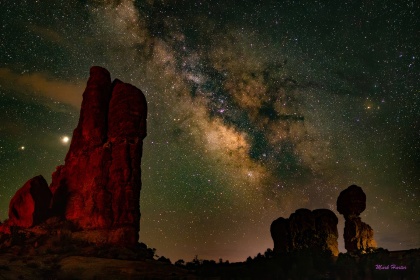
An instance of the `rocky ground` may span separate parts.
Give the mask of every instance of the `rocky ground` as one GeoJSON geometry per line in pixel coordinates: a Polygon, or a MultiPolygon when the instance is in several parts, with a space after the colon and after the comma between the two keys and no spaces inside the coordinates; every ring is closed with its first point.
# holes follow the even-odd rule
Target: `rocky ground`
{"type": "MultiPolygon", "coordinates": [[[[78,231],[71,222],[54,217],[39,225],[29,229],[13,228],[10,234],[0,233],[0,279],[197,279],[188,270],[169,264],[171,263],[154,260],[154,250],[141,243],[133,247],[125,247],[87,242],[84,236],[79,236],[86,231],[78,231]]],[[[89,234],[96,234],[92,230],[89,234]]],[[[97,235],[103,235],[99,231],[97,235]]]]}
{"type": "Polygon", "coordinates": [[[2,254],[0,257],[0,279],[98,279],[197,279],[194,275],[183,269],[170,264],[161,262],[154,260],[126,260],[78,256],[66,256],[53,254],[49,254],[33,256],[17,256],[13,254],[2,254]]]}
{"type": "Polygon", "coordinates": [[[120,247],[108,244],[91,243],[78,236],[85,231],[78,231],[69,221],[50,218],[44,223],[29,229],[13,228],[11,234],[0,233],[0,279],[135,279],[282,279],[419,279],[420,273],[420,250],[415,250],[396,252],[389,252],[383,249],[378,249],[368,254],[339,254],[338,258],[326,253],[322,254],[314,251],[299,251],[278,255],[269,250],[263,255],[248,259],[241,263],[217,263],[213,261],[199,260],[181,265],[173,265],[165,258],[158,260],[154,259],[154,250],[141,243],[133,247],[120,247]]]}

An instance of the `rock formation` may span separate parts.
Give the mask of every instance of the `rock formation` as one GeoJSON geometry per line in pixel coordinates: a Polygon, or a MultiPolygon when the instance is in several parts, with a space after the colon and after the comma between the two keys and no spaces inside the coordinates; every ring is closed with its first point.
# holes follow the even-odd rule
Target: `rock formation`
{"type": "Polygon", "coordinates": [[[89,242],[130,246],[137,244],[139,238],[140,220],[139,199],[140,201],[142,144],[146,133],[147,104],[143,93],[135,87],[117,80],[111,83],[110,73],[106,69],[95,66],[90,69],[90,76],[84,93],[78,126],[74,131],[69,150],[65,159],[65,164],[57,167],[52,176],[52,182],[49,189],[42,176],[34,177],[18,191],[10,203],[9,220],[0,226],[0,232],[10,232],[10,226],[28,228],[46,220],[50,216],[59,217],[73,224],[76,231],[73,236],[89,242]]]}
{"type": "Polygon", "coordinates": [[[307,209],[299,209],[287,219],[280,217],[271,224],[270,232],[274,242],[274,252],[289,252],[308,249],[316,251],[329,251],[334,255],[338,255],[338,241],[337,243],[338,233],[337,228],[338,220],[335,214],[331,211],[327,209],[318,209],[311,211],[307,209]]]}
{"type": "Polygon", "coordinates": [[[350,252],[365,251],[371,248],[376,248],[377,246],[375,241],[373,238],[373,230],[369,225],[361,221],[360,214],[366,209],[366,196],[362,189],[356,185],[352,185],[341,192],[337,200],[337,209],[339,213],[343,215],[345,219],[344,238],[346,251],[350,252]]]}
{"type": "Polygon", "coordinates": [[[45,179],[41,176],[36,176],[25,183],[23,187],[18,190],[11,200],[9,206],[9,219],[8,224],[10,225],[24,227],[31,227],[45,220],[49,214],[49,207],[52,196],[52,194],[45,179]]]}
{"type": "MultiPolygon", "coordinates": [[[[107,230],[107,238],[103,241],[104,235],[100,235],[101,242],[121,243],[132,244],[137,242],[138,238],[140,214],[139,207],[140,191],[141,187],[140,166],[142,151],[142,142],[146,134],[146,119],[147,109],[145,97],[142,92],[133,86],[116,80],[112,84],[108,70],[98,67],[92,67],[90,77],[84,93],[79,123],[74,132],[69,151],[66,157],[64,166],[59,166],[53,176],[51,187],[53,194],[52,210],[54,214],[62,215],[84,230],[107,230]]],[[[98,238],[93,233],[89,238],[98,238]]]]}
{"type": "Polygon", "coordinates": [[[356,185],[352,185],[346,189],[341,192],[337,200],[337,211],[341,214],[345,216],[359,216],[366,208],[366,196],[362,189],[356,185]]]}

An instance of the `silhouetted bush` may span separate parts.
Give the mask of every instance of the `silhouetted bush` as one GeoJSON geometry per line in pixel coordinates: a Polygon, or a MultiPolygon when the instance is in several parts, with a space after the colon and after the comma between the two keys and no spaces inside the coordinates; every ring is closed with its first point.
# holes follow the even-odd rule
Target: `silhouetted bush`
{"type": "Polygon", "coordinates": [[[185,267],[185,261],[182,259],[180,259],[178,260],[174,263],[176,266],[182,267],[185,267]]]}
{"type": "Polygon", "coordinates": [[[163,256],[160,257],[156,260],[164,263],[172,264],[171,263],[170,259],[163,256]]]}

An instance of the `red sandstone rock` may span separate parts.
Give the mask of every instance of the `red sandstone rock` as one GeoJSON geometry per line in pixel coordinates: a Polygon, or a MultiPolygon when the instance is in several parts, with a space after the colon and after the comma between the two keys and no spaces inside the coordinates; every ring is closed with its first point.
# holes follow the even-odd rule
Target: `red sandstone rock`
{"type": "Polygon", "coordinates": [[[139,205],[141,184],[140,167],[142,152],[142,142],[146,134],[146,123],[147,107],[145,98],[142,92],[134,86],[116,80],[111,84],[109,72],[104,68],[92,67],[89,80],[83,98],[79,123],[73,134],[71,145],[65,161],[65,165],[57,167],[53,175],[52,182],[50,187],[53,193],[52,211],[56,215],[61,215],[78,226],[81,230],[88,231],[81,235],[92,241],[100,239],[102,243],[111,243],[123,245],[135,245],[138,241],[140,216],[139,205]]]}
{"type": "Polygon", "coordinates": [[[7,226],[17,226],[27,228],[31,227],[43,221],[48,217],[49,211],[49,207],[52,196],[51,192],[45,179],[41,176],[36,176],[25,183],[24,186],[17,191],[11,200],[9,206],[9,219],[7,222],[7,226]]]}
{"type": "Polygon", "coordinates": [[[84,151],[89,151],[96,147],[101,146],[105,141],[107,134],[107,122],[109,102],[111,97],[111,80],[110,73],[102,67],[95,66],[90,68],[90,76],[85,90],[83,94],[83,99],[80,112],[79,123],[73,134],[72,140],[69,151],[67,155],[66,160],[71,157],[84,151]]]}
{"type": "Polygon", "coordinates": [[[329,251],[334,255],[338,255],[338,242],[337,244],[338,233],[337,229],[338,219],[332,211],[325,209],[319,209],[312,211],[305,209],[299,209],[294,213],[292,213],[288,219],[280,218],[274,221],[271,226],[271,233],[274,243],[274,252],[286,252],[309,249],[316,251],[329,251]]]}
{"type": "Polygon", "coordinates": [[[358,216],[365,210],[366,206],[366,196],[362,189],[356,185],[352,185],[341,192],[337,200],[337,211],[341,214],[345,216],[353,215],[358,216]]]}

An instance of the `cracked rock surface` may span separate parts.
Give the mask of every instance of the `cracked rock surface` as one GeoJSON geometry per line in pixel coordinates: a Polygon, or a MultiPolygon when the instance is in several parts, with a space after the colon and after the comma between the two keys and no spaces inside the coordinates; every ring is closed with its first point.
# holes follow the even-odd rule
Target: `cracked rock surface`
{"type": "Polygon", "coordinates": [[[140,214],[139,205],[141,185],[141,163],[143,139],[146,135],[146,128],[147,106],[145,97],[141,91],[132,85],[117,80],[111,82],[110,74],[106,69],[96,66],[91,68],[88,83],[83,95],[83,99],[78,126],[74,131],[71,144],[63,166],[58,166],[52,177],[50,188],[53,194],[52,203],[52,215],[61,216],[77,225],[81,230],[87,231],[85,238],[97,240],[97,234],[107,230],[106,238],[101,234],[101,242],[114,243],[124,245],[136,244],[139,237],[139,230],[140,214]]]}

